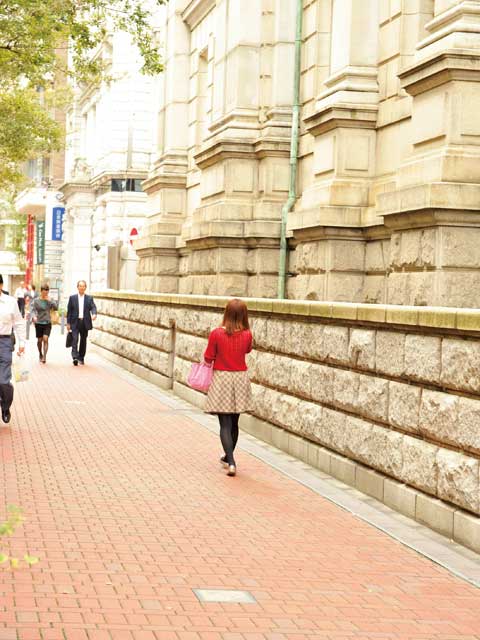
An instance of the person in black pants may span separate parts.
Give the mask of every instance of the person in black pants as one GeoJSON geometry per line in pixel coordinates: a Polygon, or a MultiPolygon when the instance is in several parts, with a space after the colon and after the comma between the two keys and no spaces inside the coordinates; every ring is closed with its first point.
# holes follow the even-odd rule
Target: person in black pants
{"type": "Polygon", "coordinates": [[[208,363],[213,363],[213,375],[211,384],[208,390],[205,411],[217,415],[220,426],[220,439],[225,454],[220,461],[227,469],[227,475],[235,476],[237,471],[234,453],[239,433],[239,418],[241,413],[251,411],[252,407],[252,395],[245,357],[252,349],[253,343],[252,334],[249,327],[247,307],[243,301],[235,298],[228,302],[221,325],[210,333],[207,348],[204,354],[204,360],[208,363]]]}
{"type": "Polygon", "coordinates": [[[67,330],[72,332],[72,355],[73,365],[84,364],[87,342],[88,331],[93,328],[92,321],[96,321],[97,310],[92,296],[85,294],[87,286],[85,280],[80,280],[77,284],[78,294],[70,295],[67,308],[67,330]],[[80,346],[77,345],[80,337],[80,346]]]}

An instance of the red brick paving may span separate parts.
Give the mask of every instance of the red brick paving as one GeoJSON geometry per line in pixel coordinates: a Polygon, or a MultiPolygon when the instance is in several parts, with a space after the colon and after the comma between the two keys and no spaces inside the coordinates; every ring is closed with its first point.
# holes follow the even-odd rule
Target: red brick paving
{"type": "Polygon", "coordinates": [[[90,357],[85,367],[72,367],[58,336],[47,365],[33,364],[30,382],[18,384],[11,424],[0,428],[2,516],[5,503],[23,506],[26,521],[12,539],[12,551],[23,555],[27,550],[42,557],[39,565],[13,573],[0,569],[0,640],[273,640],[336,639],[447,640],[480,638],[480,591],[245,453],[238,452],[239,476],[228,479],[218,464],[219,442],[210,432],[119,377],[97,357],[90,357]],[[249,589],[258,604],[199,603],[192,588],[249,589]]]}

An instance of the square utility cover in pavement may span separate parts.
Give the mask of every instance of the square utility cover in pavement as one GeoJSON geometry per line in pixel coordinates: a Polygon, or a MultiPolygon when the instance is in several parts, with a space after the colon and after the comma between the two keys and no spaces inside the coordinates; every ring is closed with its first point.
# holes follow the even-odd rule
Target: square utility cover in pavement
{"type": "Polygon", "coordinates": [[[215,589],[193,589],[193,590],[197,597],[202,602],[214,602],[237,603],[256,603],[255,599],[250,592],[237,590],[215,589]]]}

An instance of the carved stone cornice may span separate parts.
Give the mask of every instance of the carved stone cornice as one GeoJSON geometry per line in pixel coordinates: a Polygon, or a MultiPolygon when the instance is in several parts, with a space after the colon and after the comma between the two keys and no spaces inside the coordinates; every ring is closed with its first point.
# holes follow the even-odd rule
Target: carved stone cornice
{"type": "Polygon", "coordinates": [[[193,30],[216,5],[216,0],[190,0],[181,15],[183,20],[188,26],[190,30],[193,30]]]}
{"type": "Polygon", "coordinates": [[[452,50],[434,54],[429,57],[418,62],[405,69],[398,74],[402,86],[410,95],[414,96],[423,93],[453,80],[478,82],[480,71],[480,51],[474,55],[473,51],[456,51],[452,50]]]}
{"type": "Polygon", "coordinates": [[[67,200],[73,196],[79,193],[88,194],[94,195],[92,187],[89,180],[73,180],[68,182],[67,182],[60,186],[59,189],[64,195],[67,200]]]}
{"type": "Polygon", "coordinates": [[[377,122],[378,106],[373,104],[355,104],[340,103],[336,104],[330,104],[304,119],[307,131],[313,135],[316,136],[338,127],[354,128],[359,129],[375,129],[377,122]]]}

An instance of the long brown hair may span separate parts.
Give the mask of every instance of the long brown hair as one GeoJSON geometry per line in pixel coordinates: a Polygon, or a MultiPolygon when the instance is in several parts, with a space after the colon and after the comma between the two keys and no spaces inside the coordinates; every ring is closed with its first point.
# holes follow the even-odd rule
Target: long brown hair
{"type": "Polygon", "coordinates": [[[222,325],[225,329],[227,334],[231,335],[236,331],[249,330],[248,313],[246,304],[242,300],[235,298],[228,302],[225,309],[222,325]]]}

